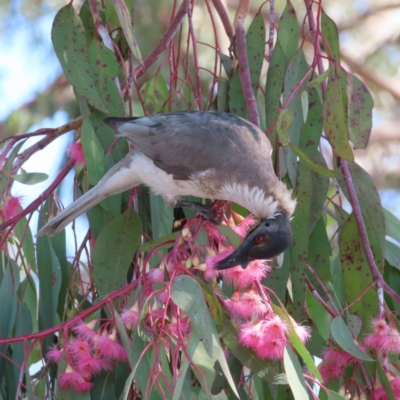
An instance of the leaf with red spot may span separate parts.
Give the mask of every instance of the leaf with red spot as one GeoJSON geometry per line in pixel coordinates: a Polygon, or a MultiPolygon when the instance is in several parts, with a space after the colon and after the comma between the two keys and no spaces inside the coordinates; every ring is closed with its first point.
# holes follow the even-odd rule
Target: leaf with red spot
{"type": "Polygon", "coordinates": [[[374,105],[372,97],[366,86],[358,78],[351,74],[347,73],[347,84],[346,88],[348,100],[348,126],[350,139],[354,145],[354,149],[365,149],[368,143],[372,126],[372,110],[374,105]]]}
{"type": "Polygon", "coordinates": [[[53,23],[51,35],[54,49],[63,69],[65,76],[74,88],[77,93],[84,98],[84,100],[97,109],[106,113],[109,113],[98,93],[93,79],[91,75],[89,64],[87,42],[85,30],[82,21],[73,8],[72,4],[68,4],[57,13],[53,23]]]}

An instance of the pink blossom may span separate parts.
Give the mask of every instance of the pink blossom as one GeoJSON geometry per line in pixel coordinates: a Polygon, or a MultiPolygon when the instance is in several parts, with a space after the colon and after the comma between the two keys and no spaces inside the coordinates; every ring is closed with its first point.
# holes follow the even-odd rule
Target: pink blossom
{"type": "Polygon", "coordinates": [[[17,215],[22,211],[22,207],[20,203],[21,197],[16,197],[10,196],[7,201],[6,199],[5,208],[5,215],[7,219],[10,219],[17,215]]]}
{"type": "Polygon", "coordinates": [[[92,356],[92,349],[90,344],[84,339],[79,338],[75,338],[68,343],[68,350],[71,355],[78,360],[81,359],[91,358],[92,356]]]}
{"type": "Polygon", "coordinates": [[[82,321],[78,322],[74,327],[73,325],[73,331],[77,334],[81,336],[88,341],[92,341],[95,335],[94,329],[97,322],[97,320],[93,320],[86,324],[82,321]]]}
{"type": "Polygon", "coordinates": [[[385,338],[383,342],[382,350],[384,350],[390,353],[396,354],[400,354],[400,337],[399,333],[396,328],[391,328],[390,333],[386,335],[385,334],[385,338]]]}
{"type": "Polygon", "coordinates": [[[250,318],[254,316],[258,317],[264,314],[269,310],[267,306],[263,301],[261,297],[253,291],[241,294],[239,292],[235,292],[231,299],[224,300],[224,303],[229,310],[238,316],[242,318],[250,318]]]}
{"type": "Polygon", "coordinates": [[[95,348],[101,356],[106,357],[117,360],[124,361],[127,359],[126,353],[124,349],[120,344],[116,342],[116,332],[113,332],[111,335],[95,336],[94,343],[95,341],[95,348]]]}
{"type": "Polygon", "coordinates": [[[292,324],[297,335],[300,339],[304,345],[311,336],[311,328],[307,326],[303,326],[298,324],[297,323],[293,318],[289,316],[292,324]]]}
{"type": "Polygon", "coordinates": [[[136,302],[129,310],[125,310],[121,315],[121,321],[126,328],[130,330],[134,329],[137,327],[139,320],[140,315],[139,312],[138,304],[136,302]]]}
{"type": "Polygon", "coordinates": [[[264,331],[263,326],[263,322],[261,321],[255,322],[257,323],[249,322],[245,323],[241,325],[238,334],[238,342],[244,346],[250,348],[254,350],[261,344],[264,331]]]}
{"type": "Polygon", "coordinates": [[[77,371],[81,373],[85,376],[87,375],[90,376],[93,374],[99,373],[103,369],[103,364],[99,358],[91,357],[83,357],[79,359],[76,363],[76,367],[77,371]]]}
{"type": "Polygon", "coordinates": [[[188,317],[186,317],[181,320],[177,320],[174,318],[170,324],[169,327],[170,332],[175,336],[178,337],[182,336],[185,337],[190,333],[191,326],[190,325],[188,317]]]}
{"type": "Polygon", "coordinates": [[[262,338],[262,342],[256,350],[257,355],[261,358],[278,359],[283,357],[284,348],[288,342],[286,335],[288,331],[288,328],[286,324],[279,316],[275,315],[274,317],[266,321],[264,321],[263,328],[264,333],[262,338]]]}
{"type": "Polygon", "coordinates": [[[212,250],[210,249],[208,250],[209,254],[207,255],[205,259],[205,263],[204,278],[208,281],[216,278],[218,274],[219,271],[214,269],[215,265],[220,261],[227,257],[228,256],[233,252],[233,248],[229,248],[217,254],[212,250]]]}
{"type": "Polygon", "coordinates": [[[371,323],[374,333],[377,334],[382,335],[391,333],[390,332],[390,328],[387,324],[385,319],[383,318],[373,318],[371,323]]]}
{"type": "Polygon", "coordinates": [[[266,260],[255,260],[250,262],[247,268],[243,269],[240,265],[235,267],[220,271],[222,277],[225,283],[232,286],[237,288],[242,289],[249,287],[254,281],[258,281],[262,279],[267,275],[270,270],[270,267],[266,265],[266,260]]]}
{"type": "Polygon", "coordinates": [[[384,345],[385,340],[387,339],[387,335],[383,334],[379,334],[373,333],[368,335],[367,335],[364,340],[364,344],[368,347],[374,350],[382,350],[384,345]]]}
{"type": "Polygon", "coordinates": [[[57,363],[59,362],[62,356],[63,352],[63,350],[62,349],[58,349],[56,346],[52,346],[50,350],[47,352],[46,357],[50,362],[57,363]]]}
{"type": "Polygon", "coordinates": [[[336,364],[321,364],[318,368],[321,375],[324,383],[327,383],[332,380],[335,380],[341,377],[344,371],[343,367],[336,364]]]}
{"type": "Polygon", "coordinates": [[[389,400],[389,398],[386,393],[386,391],[382,386],[371,392],[371,400],[389,400]]]}
{"type": "Polygon", "coordinates": [[[83,150],[82,145],[81,143],[73,143],[68,147],[67,152],[67,153],[77,164],[86,165],[85,158],[83,150]]]}
{"type": "Polygon", "coordinates": [[[66,372],[60,375],[58,379],[58,382],[61,388],[65,390],[72,390],[77,392],[86,391],[91,389],[93,385],[92,383],[86,381],[82,374],[75,371],[73,369],[70,365],[67,365],[66,372]]]}
{"type": "Polygon", "coordinates": [[[152,282],[163,282],[165,278],[165,270],[160,268],[153,268],[155,269],[151,269],[148,273],[148,279],[152,282]]]}
{"type": "Polygon", "coordinates": [[[396,398],[400,398],[400,376],[398,376],[390,381],[390,384],[392,388],[392,390],[396,398]]]}
{"type": "Polygon", "coordinates": [[[244,239],[247,235],[250,230],[257,222],[253,215],[250,214],[238,224],[233,226],[231,226],[232,230],[242,239],[244,239]]]}

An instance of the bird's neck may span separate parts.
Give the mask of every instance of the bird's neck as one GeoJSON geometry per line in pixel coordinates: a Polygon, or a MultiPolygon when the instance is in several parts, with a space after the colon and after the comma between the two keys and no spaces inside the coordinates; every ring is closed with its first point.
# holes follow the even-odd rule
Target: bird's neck
{"type": "Polygon", "coordinates": [[[227,183],[221,189],[221,197],[225,200],[232,201],[241,205],[246,208],[254,214],[262,219],[268,219],[275,215],[278,211],[283,210],[290,216],[292,215],[294,209],[295,203],[285,185],[283,183],[282,185],[281,191],[284,187],[285,193],[281,196],[276,197],[274,193],[271,192],[256,186],[251,187],[246,184],[232,183],[227,183]]]}

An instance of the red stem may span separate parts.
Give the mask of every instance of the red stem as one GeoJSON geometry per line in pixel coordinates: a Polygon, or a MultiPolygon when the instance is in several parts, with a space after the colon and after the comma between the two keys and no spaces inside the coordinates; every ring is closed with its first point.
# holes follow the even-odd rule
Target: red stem
{"type": "Polygon", "coordinates": [[[138,279],[121,289],[116,290],[108,295],[102,300],[88,308],[69,320],[57,325],[39,332],[34,333],[32,334],[14,337],[12,338],[0,339],[0,345],[14,343],[24,341],[39,339],[70,327],[79,321],[83,321],[89,316],[109,303],[118,298],[126,294],[135,289],[138,284],[138,279]]]}

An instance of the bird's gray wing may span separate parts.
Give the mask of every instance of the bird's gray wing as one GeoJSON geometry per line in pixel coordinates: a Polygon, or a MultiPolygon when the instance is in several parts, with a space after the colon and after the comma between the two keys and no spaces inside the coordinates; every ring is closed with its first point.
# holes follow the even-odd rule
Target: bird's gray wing
{"type": "Polygon", "coordinates": [[[152,159],[155,165],[174,177],[174,179],[183,180],[188,179],[195,174],[211,169],[218,170],[233,170],[244,161],[252,166],[259,162],[270,160],[271,146],[264,133],[254,125],[232,114],[220,112],[173,112],[140,118],[109,118],[105,121],[111,126],[118,130],[118,135],[126,137],[134,145],[136,149],[152,159]]]}

